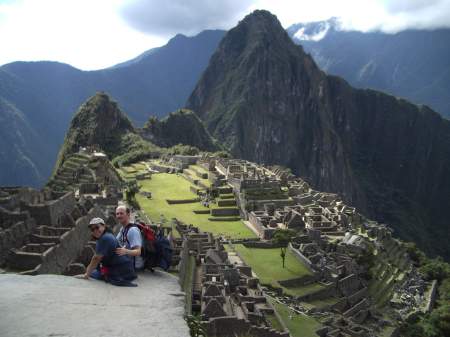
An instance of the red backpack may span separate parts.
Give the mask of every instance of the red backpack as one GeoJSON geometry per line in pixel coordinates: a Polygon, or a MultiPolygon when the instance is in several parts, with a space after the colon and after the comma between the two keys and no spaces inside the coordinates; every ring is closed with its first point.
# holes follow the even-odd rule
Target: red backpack
{"type": "Polygon", "coordinates": [[[141,233],[142,241],[142,246],[141,255],[144,259],[148,257],[148,255],[155,251],[155,246],[156,238],[155,231],[148,225],[142,222],[134,223],[129,225],[123,230],[122,235],[122,241],[129,243],[127,237],[128,232],[131,227],[137,227],[141,233]]]}
{"type": "MultiPolygon", "coordinates": [[[[144,240],[144,244],[146,240],[147,241],[153,244],[156,240],[156,238],[155,231],[148,225],[142,222],[135,224],[141,232],[142,238],[144,240]]],[[[145,246],[145,244],[142,245],[145,246]]]]}

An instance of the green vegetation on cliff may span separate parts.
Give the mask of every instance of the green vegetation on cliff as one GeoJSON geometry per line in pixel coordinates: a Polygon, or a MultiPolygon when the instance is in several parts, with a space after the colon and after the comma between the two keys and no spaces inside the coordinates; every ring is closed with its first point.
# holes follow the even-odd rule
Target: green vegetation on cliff
{"type": "Polygon", "coordinates": [[[61,167],[68,156],[78,152],[81,147],[93,147],[104,152],[114,163],[125,164],[143,159],[161,151],[157,146],[143,139],[136,132],[127,116],[122,113],[116,102],[112,101],[108,95],[104,93],[98,93],[82,105],[73,118],[58,156],[57,162],[55,166],[55,172],[61,167]]]}
{"type": "Polygon", "coordinates": [[[203,123],[195,113],[189,110],[181,109],[171,113],[168,116],[160,120],[155,117],[151,117],[140,131],[140,134],[146,139],[162,147],[170,147],[179,144],[191,145],[201,150],[213,152],[220,149],[220,147],[206,129],[203,123]]]}

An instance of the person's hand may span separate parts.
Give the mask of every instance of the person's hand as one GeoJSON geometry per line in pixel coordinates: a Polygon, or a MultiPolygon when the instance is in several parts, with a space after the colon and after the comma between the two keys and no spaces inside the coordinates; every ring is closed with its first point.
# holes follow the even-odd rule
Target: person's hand
{"type": "Polygon", "coordinates": [[[89,279],[89,275],[87,273],[83,274],[75,275],[75,278],[82,279],[89,279]]]}
{"type": "Polygon", "coordinates": [[[78,279],[87,279],[89,278],[87,274],[80,274],[73,276],[78,279]]]}
{"type": "Polygon", "coordinates": [[[128,251],[126,248],[122,247],[116,249],[116,254],[120,256],[127,255],[128,251]]]}

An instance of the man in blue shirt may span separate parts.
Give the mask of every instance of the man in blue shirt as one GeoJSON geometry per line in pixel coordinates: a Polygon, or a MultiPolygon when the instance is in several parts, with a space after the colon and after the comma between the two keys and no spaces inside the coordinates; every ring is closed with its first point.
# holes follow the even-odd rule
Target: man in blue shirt
{"type": "Polygon", "coordinates": [[[89,227],[96,242],[95,254],[92,258],[90,263],[87,267],[83,278],[89,279],[89,277],[106,281],[118,286],[137,286],[131,283],[130,281],[136,278],[132,261],[129,257],[117,255],[116,250],[120,247],[117,240],[101,218],[92,218],[89,224],[89,227]]]}
{"type": "Polygon", "coordinates": [[[116,217],[118,221],[122,226],[116,238],[118,240],[121,247],[116,250],[117,254],[121,256],[127,255],[134,259],[134,265],[136,270],[144,270],[144,261],[141,255],[141,251],[143,243],[141,233],[139,229],[130,222],[130,209],[124,205],[121,205],[116,208],[116,217]]]}

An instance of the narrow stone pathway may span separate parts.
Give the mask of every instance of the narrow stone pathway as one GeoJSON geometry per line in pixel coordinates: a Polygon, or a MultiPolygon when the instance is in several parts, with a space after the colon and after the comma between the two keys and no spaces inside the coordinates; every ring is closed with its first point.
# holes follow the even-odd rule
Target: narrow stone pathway
{"type": "Polygon", "coordinates": [[[140,274],[137,281],[138,287],[116,287],[101,281],[77,279],[73,277],[54,275],[27,276],[12,274],[0,274],[0,333],[1,337],[46,336],[95,337],[103,336],[114,337],[130,336],[137,337],[151,336],[158,337],[189,337],[189,330],[183,317],[184,311],[184,294],[180,292],[177,279],[169,273],[157,272],[140,274]]]}

